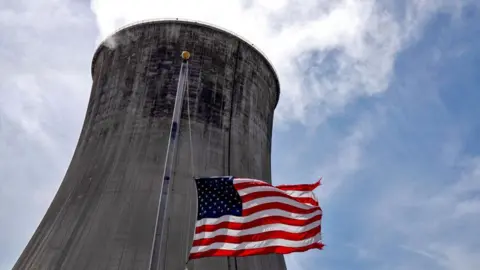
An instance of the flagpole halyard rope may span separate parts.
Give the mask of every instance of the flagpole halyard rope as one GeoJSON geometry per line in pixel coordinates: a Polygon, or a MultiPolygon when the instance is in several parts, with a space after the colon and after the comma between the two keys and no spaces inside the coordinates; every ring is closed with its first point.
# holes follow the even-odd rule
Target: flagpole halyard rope
{"type": "MultiPolygon", "coordinates": [[[[188,117],[189,133],[190,150],[191,162],[191,169],[192,177],[195,178],[195,173],[194,154],[194,150],[192,134],[191,116],[190,107],[190,102],[188,97],[187,102],[187,113],[188,117]]],[[[186,78],[185,82],[186,92],[186,96],[189,97],[189,91],[188,72],[188,64],[186,67],[186,78]]]]}
{"type": "MultiPolygon", "coordinates": [[[[191,170],[191,174],[194,181],[196,176],[194,158],[194,151],[192,131],[191,115],[190,104],[189,79],[188,72],[188,62],[187,62],[185,74],[184,89],[186,93],[187,101],[187,116],[188,120],[189,138],[190,154],[191,170]]],[[[185,270],[189,269],[188,268],[188,264],[190,260],[189,258],[190,252],[189,248],[190,244],[187,238],[186,248],[185,255],[186,253],[185,264],[185,270]]],[[[191,201],[189,205],[188,220],[188,224],[190,224],[193,215],[192,210],[192,205],[191,201]]],[[[187,52],[183,52],[182,55],[185,59],[185,55],[188,54],[186,57],[189,58],[190,54],[187,52]]],[[[194,197],[195,198],[199,197],[196,194],[194,197]]],[[[196,192],[196,187],[194,187],[194,191],[196,192]]],[[[195,231],[195,226],[194,227],[194,233],[195,231]]]]}

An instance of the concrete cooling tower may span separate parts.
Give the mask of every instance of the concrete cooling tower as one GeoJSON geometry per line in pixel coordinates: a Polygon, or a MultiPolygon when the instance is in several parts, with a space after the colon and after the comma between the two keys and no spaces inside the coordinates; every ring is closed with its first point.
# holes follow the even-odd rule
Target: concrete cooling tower
{"type": "MultiPolygon", "coordinates": [[[[15,265],[15,270],[102,270],[107,269],[136,270],[184,270],[194,233],[197,201],[191,166],[192,156],[197,176],[234,175],[271,181],[271,142],[274,111],[279,98],[279,82],[274,69],[265,56],[250,44],[232,33],[201,23],[176,20],[159,20],[133,24],[119,30],[100,45],[94,55],[92,63],[93,84],[82,131],[70,165],[59,189],[43,219],[15,265]],[[164,168],[173,110],[182,60],[180,55],[183,50],[190,51],[188,87],[190,91],[185,95],[175,160],[175,166],[168,189],[169,198],[163,230],[167,233],[157,253],[154,243],[164,168]],[[191,129],[193,152],[190,146],[189,130],[191,129]],[[190,112],[190,123],[187,119],[188,107],[190,112]]],[[[286,268],[283,256],[274,254],[261,256],[205,258],[189,261],[188,270],[281,270],[286,268]]]]}

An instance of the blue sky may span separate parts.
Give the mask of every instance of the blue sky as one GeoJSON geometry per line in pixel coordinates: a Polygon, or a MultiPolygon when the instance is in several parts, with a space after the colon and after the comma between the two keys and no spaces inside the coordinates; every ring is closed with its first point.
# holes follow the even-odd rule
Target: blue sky
{"type": "Polygon", "coordinates": [[[480,153],[480,87],[480,7],[477,1],[363,1],[283,0],[218,1],[206,0],[200,5],[191,0],[182,2],[145,0],[131,1],[96,0],[40,1],[8,0],[0,4],[0,170],[0,269],[10,269],[38,225],[54,195],[69,163],[80,131],[91,86],[90,63],[93,52],[99,41],[117,27],[136,20],[159,17],[179,17],[211,22],[236,32],[255,43],[273,62],[279,74],[282,86],[282,94],[275,118],[272,158],[273,181],[277,183],[312,182],[322,175],[324,180],[317,193],[324,210],[323,232],[326,249],[285,256],[290,270],[326,269],[473,270],[480,266],[480,153]]]}

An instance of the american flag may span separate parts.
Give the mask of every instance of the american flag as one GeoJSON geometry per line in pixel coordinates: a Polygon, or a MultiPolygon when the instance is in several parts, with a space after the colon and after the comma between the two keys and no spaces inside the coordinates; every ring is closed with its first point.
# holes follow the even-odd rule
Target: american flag
{"type": "Polygon", "coordinates": [[[323,248],[321,241],[321,227],[322,211],[314,194],[313,190],[320,185],[320,181],[314,184],[273,186],[263,181],[253,179],[228,177],[196,178],[196,183],[198,199],[198,209],[196,225],[192,248],[190,254],[190,259],[215,256],[246,256],[272,253],[285,254],[323,248]]]}

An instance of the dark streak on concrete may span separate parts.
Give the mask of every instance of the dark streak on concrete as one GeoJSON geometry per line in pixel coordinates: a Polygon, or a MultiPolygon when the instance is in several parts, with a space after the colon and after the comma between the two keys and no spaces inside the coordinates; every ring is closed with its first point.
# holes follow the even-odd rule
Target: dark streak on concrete
{"type": "MultiPolygon", "coordinates": [[[[271,180],[270,157],[273,114],[279,96],[278,81],[270,65],[260,53],[240,39],[221,30],[192,23],[159,21],[131,26],[116,33],[117,47],[110,49],[102,45],[95,55],[92,65],[93,86],[82,131],[73,157],[64,179],[46,214],[14,267],[19,270],[36,269],[98,270],[109,269],[122,270],[147,269],[149,264],[161,181],[180,64],[180,51],[187,49],[192,53],[190,64],[189,95],[185,96],[175,168],[171,179],[166,242],[167,252],[160,260],[167,270],[182,269],[192,241],[196,201],[190,159],[193,154],[197,175],[231,175],[271,180]],[[190,151],[187,116],[187,103],[191,110],[194,153],[190,151]]],[[[286,269],[282,255],[237,258],[232,264],[239,270],[286,269]]],[[[229,263],[227,258],[207,258],[189,262],[189,270],[226,270],[229,263]]]]}

